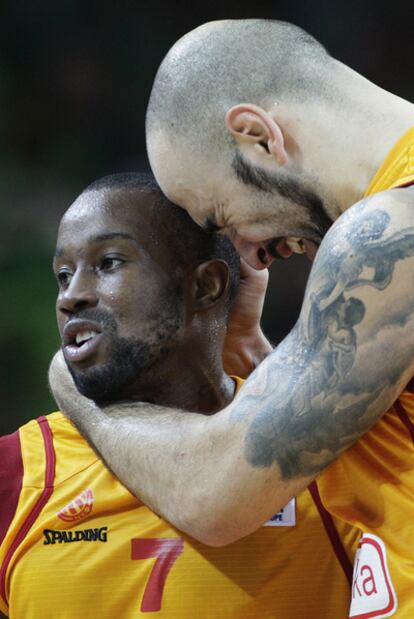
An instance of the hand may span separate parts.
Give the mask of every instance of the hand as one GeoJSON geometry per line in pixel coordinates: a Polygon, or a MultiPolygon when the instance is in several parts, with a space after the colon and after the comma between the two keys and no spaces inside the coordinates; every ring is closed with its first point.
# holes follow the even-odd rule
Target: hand
{"type": "Polygon", "coordinates": [[[64,359],[62,351],[58,351],[53,358],[49,370],[48,376],[50,389],[57,404],[62,412],[71,417],[70,412],[73,402],[83,398],[77,389],[64,359]]]}
{"type": "Polygon", "coordinates": [[[271,351],[272,347],[262,332],[260,323],[268,282],[268,269],[258,271],[251,267],[241,258],[241,280],[239,290],[231,311],[223,355],[223,363],[226,373],[235,374],[245,379],[271,351]]]}

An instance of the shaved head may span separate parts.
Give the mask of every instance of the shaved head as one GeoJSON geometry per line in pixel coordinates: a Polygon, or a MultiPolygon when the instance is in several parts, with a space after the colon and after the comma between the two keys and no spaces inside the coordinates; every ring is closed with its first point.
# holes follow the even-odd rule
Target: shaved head
{"type": "Polygon", "coordinates": [[[274,102],[274,98],[289,100],[300,97],[320,97],[326,86],[324,79],[325,67],[329,57],[323,46],[303,30],[292,24],[270,20],[253,19],[249,20],[230,20],[208,23],[187,34],[174,45],[162,63],[156,76],[147,111],[147,130],[149,135],[154,131],[161,130],[169,134],[173,142],[176,136],[181,149],[184,142],[189,149],[202,149],[213,157],[217,152],[231,154],[232,141],[230,135],[223,133],[223,124],[227,110],[234,104],[247,101],[260,105],[274,102]]]}
{"type": "MultiPolygon", "coordinates": [[[[186,209],[197,223],[205,227],[212,224],[226,232],[243,254],[242,247],[235,242],[240,237],[249,242],[287,236],[305,237],[318,244],[331,224],[335,208],[320,191],[319,179],[311,170],[307,170],[293,160],[287,165],[286,148],[296,149],[288,134],[282,134],[276,121],[279,109],[305,104],[318,110],[320,100],[333,97],[334,81],[329,79],[330,68],[335,62],[313,37],[294,25],[270,20],[230,20],[208,23],[187,34],[174,45],[162,63],[156,76],[147,111],[147,143],[150,162],[159,184],[169,198],[186,209]]],[[[245,257],[257,269],[257,259],[251,261],[245,257]]]]}

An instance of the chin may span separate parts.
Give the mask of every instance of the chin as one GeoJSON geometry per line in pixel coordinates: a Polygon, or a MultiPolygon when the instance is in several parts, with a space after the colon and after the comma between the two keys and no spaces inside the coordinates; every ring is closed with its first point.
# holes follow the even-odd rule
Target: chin
{"type": "Polygon", "coordinates": [[[108,404],[125,399],[127,399],[126,393],[126,386],[125,381],[120,382],[115,376],[108,374],[107,368],[94,368],[87,373],[81,372],[71,371],[75,384],[79,392],[85,397],[96,402],[98,405],[108,404]]]}

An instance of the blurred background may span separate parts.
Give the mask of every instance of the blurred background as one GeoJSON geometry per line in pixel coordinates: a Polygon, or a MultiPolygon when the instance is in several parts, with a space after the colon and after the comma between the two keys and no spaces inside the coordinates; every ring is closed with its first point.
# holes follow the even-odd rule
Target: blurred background
{"type": "MultiPolygon", "coordinates": [[[[59,346],[54,309],[56,286],[51,271],[51,259],[58,222],[64,211],[87,184],[99,177],[114,172],[148,169],[144,138],[144,115],[153,77],[162,58],[177,38],[202,22],[224,18],[264,17],[291,21],[306,29],[322,42],[331,53],[381,86],[414,101],[412,35],[414,12],[412,3],[386,0],[328,0],[310,1],[274,0],[270,2],[225,1],[204,3],[76,0],[38,0],[34,2],[16,0],[0,4],[0,195],[1,215],[0,238],[0,270],[2,302],[0,312],[0,387],[1,405],[0,434],[9,432],[25,421],[55,409],[47,389],[46,372],[52,353],[59,346]]],[[[264,322],[266,333],[277,343],[296,321],[309,267],[305,258],[296,257],[272,267],[272,284],[267,301],[264,322]]]]}

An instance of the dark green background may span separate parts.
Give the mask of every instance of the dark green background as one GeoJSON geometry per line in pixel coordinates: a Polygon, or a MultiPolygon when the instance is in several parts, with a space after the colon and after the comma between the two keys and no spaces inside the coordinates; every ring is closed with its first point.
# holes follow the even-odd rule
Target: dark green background
{"type": "MultiPolygon", "coordinates": [[[[48,362],[58,343],[54,312],[55,285],[50,266],[57,224],[64,211],[85,186],[97,177],[113,172],[148,168],[144,145],[144,114],[153,76],[166,51],[177,38],[200,23],[217,18],[264,17],[291,20],[311,32],[336,56],[382,86],[412,100],[414,92],[412,50],[414,15],[410,3],[379,0],[341,2],[325,0],[317,2],[211,2],[207,3],[107,2],[64,0],[40,0],[36,2],[18,0],[0,5],[0,193],[1,199],[0,260],[1,312],[0,316],[1,408],[0,433],[9,432],[26,420],[52,410],[54,405],[47,391],[46,374],[48,362]]],[[[308,267],[300,257],[272,269],[273,284],[266,308],[265,323],[267,331],[277,342],[296,320],[308,267]]]]}

